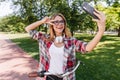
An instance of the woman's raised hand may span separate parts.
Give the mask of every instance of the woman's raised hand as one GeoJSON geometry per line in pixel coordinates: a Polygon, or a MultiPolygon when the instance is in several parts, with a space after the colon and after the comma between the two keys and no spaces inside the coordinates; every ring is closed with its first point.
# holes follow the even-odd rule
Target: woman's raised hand
{"type": "Polygon", "coordinates": [[[95,9],[95,10],[94,14],[100,19],[93,19],[93,21],[96,21],[98,26],[99,31],[103,31],[104,33],[105,29],[105,24],[106,26],[105,22],[106,24],[106,18],[105,14],[95,9]]]}
{"type": "Polygon", "coordinates": [[[54,20],[49,20],[51,19],[47,16],[43,18],[42,21],[44,24],[46,23],[51,25],[55,25],[52,23],[54,20]]]}

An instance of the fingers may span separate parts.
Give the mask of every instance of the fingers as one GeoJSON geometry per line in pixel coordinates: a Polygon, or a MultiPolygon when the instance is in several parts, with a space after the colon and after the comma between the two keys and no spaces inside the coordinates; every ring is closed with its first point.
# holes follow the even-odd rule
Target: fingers
{"type": "Polygon", "coordinates": [[[52,22],[57,21],[55,20],[49,20],[52,22]]]}
{"type": "Polygon", "coordinates": [[[94,15],[98,17],[99,20],[100,18],[100,12],[98,12],[94,11],[94,13],[93,11],[94,15]]]}
{"type": "Polygon", "coordinates": [[[52,22],[46,22],[47,24],[54,25],[52,22]]]}
{"type": "Polygon", "coordinates": [[[93,17],[92,21],[98,22],[99,20],[98,19],[94,19],[93,17]]]}
{"type": "MultiPolygon", "coordinates": [[[[99,18],[100,22],[101,20],[104,21],[106,20],[106,17],[104,13],[99,11],[95,9],[95,10],[94,14],[99,18]]],[[[94,19],[93,19],[93,21],[99,21],[94,19]]]]}
{"type": "Polygon", "coordinates": [[[43,18],[42,21],[44,23],[48,22],[48,21],[51,19],[47,16],[43,18]]]}
{"type": "Polygon", "coordinates": [[[102,12],[101,12],[96,9],[95,10],[93,13],[100,19],[101,19],[101,16],[102,12]]]}
{"type": "Polygon", "coordinates": [[[99,13],[101,12],[96,9],[94,9],[96,13],[100,14],[99,13]]]}
{"type": "Polygon", "coordinates": [[[106,18],[105,14],[104,13],[99,11],[95,9],[95,10],[94,14],[100,19],[91,19],[96,22],[97,22],[98,27],[99,31],[103,31],[102,32],[105,30],[106,18]]]}
{"type": "Polygon", "coordinates": [[[53,22],[56,20],[49,20],[47,23],[51,25],[55,25],[54,24],[53,22]]]}
{"type": "Polygon", "coordinates": [[[44,24],[46,23],[52,25],[54,25],[52,22],[56,20],[50,20],[50,17],[47,16],[42,19],[42,20],[44,24]]]}

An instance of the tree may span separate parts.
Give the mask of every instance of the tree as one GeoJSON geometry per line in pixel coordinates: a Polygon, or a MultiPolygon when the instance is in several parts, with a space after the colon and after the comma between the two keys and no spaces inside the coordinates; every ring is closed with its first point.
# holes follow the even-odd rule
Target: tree
{"type": "Polygon", "coordinates": [[[26,0],[13,0],[13,4],[16,6],[14,7],[19,9],[18,10],[16,13],[18,15],[22,17],[20,18],[23,18],[25,20],[26,24],[29,24],[37,20],[37,14],[36,16],[37,12],[37,1],[39,0],[28,0],[30,1],[26,0]]]}
{"type": "MultiPolygon", "coordinates": [[[[18,9],[17,13],[16,11],[16,16],[20,16],[23,21],[24,24],[26,25],[30,24],[35,21],[38,20],[42,19],[45,16],[49,16],[54,13],[59,13],[59,12],[63,14],[66,18],[68,23],[68,27],[69,27],[73,35],[75,31],[79,30],[84,31],[88,29],[93,30],[95,30],[95,25],[92,21],[91,17],[87,14],[83,12],[80,6],[81,6],[81,4],[84,0],[56,0],[58,1],[54,0],[28,0],[30,1],[26,0],[12,0],[14,7],[14,9],[18,9]]],[[[48,27],[44,26],[46,27],[39,27],[46,31],[47,30],[46,28],[48,27]]],[[[93,0],[95,3],[99,0],[93,0]]],[[[91,1],[91,0],[85,0],[86,1],[92,2],[91,1]]]]}
{"type": "Polygon", "coordinates": [[[111,6],[106,8],[105,13],[106,11],[107,19],[107,28],[110,29],[116,29],[118,31],[118,35],[120,38],[120,3],[116,2],[113,2],[115,3],[111,6]]]}
{"type": "Polygon", "coordinates": [[[20,16],[10,15],[8,16],[7,16],[1,19],[0,22],[0,31],[9,32],[13,33],[20,32],[22,33],[26,31],[24,30],[25,24],[22,22],[24,22],[21,18],[20,16]],[[4,24],[3,25],[3,23],[4,23],[4,24]]]}
{"type": "Polygon", "coordinates": [[[120,4],[117,0],[112,6],[116,9],[114,10],[116,13],[116,18],[113,22],[115,23],[117,28],[116,28],[118,32],[118,36],[120,37],[120,4]]]}

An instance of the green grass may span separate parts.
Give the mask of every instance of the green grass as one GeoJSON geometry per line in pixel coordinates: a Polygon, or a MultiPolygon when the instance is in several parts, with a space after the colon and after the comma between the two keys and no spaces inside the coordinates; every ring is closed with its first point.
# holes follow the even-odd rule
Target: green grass
{"type": "MultiPolygon", "coordinates": [[[[86,65],[79,65],[81,66],[77,69],[76,73],[76,76],[77,80],[120,80],[120,75],[119,77],[120,73],[120,37],[116,37],[115,35],[104,35],[99,43],[95,49],[91,52],[87,54],[83,55],[79,53],[77,53],[77,58],[81,60],[86,65]]],[[[37,41],[33,40],[26,35],[27,36],[22,37],[22,38],[18,36],[16,37],[18,38],[12,38],[11,36],[12,41],[19,45],[20,47],[31,55],[36,59],[38,60],[39,56],[38,58],[38,46],[37,41]]],[[[79,34],[75,35],[78,39],[86,41],[89,41],[94,37],[87,34],[80,34],[78,35],[79,34]]]]}
{"type": "MultiPolygon", "coordinates": [[[[81,55],[77,54],[77,57],[83,61],[85,65],[86,66],[82,66],[78,69],[76,73],[77,75],[77,80],[80,80],[78,79],[83,80],[119,80],[120,78],[119,76],[120,74],[119,75],[120,69],[120,37],[117,37],[113,35],[112,36],[108,35],[105,35],[97,46],[91,53],[85,55],[81,55]]],[[[88,40],[87,40],[88,42],[90,38],[91,39],[92,36],[88,36],[88,40]]],[[[83,37],[82,38],[83,40],[83,37]]]]}

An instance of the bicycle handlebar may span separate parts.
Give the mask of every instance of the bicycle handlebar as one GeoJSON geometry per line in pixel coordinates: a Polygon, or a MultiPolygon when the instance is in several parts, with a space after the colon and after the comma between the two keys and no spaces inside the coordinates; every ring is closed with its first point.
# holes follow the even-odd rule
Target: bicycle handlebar
{"type": "Polygon", "coordinates": [[[83,64],[81,61],[78,60],[76,67],[71,71],[61,74],[55,74],[48,72],[44,71],[36,72],[29,73],[29,75],[27,76],[32,77],[42,77],[50,75],[55,75],[55,76],[63,78],[64,77],[76,71],[76,70],[79,66],[81,63],[83,64]]]}

